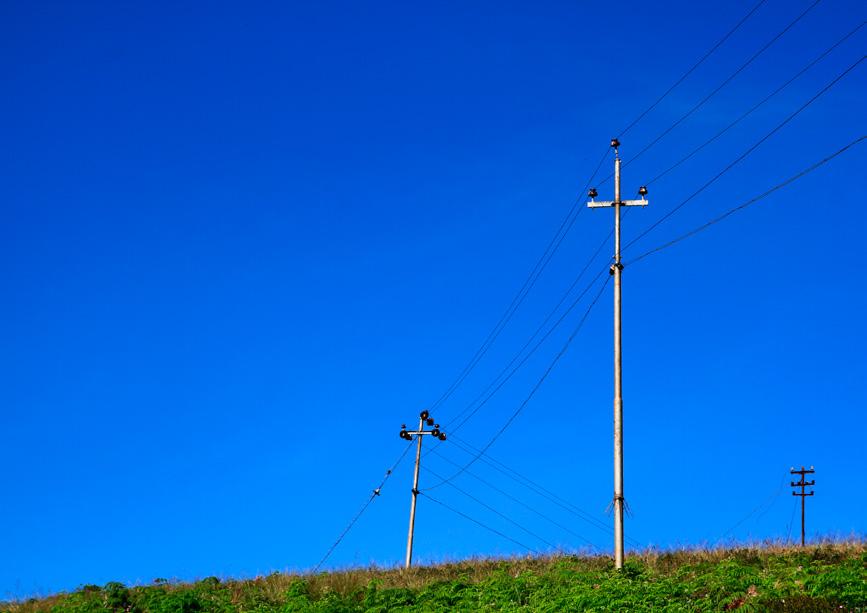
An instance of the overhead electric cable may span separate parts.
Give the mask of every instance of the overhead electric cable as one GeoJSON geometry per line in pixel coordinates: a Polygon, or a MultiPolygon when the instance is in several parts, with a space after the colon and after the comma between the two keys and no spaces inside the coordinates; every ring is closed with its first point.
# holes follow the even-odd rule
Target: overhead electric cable
{"type": "Polygon", "coordinates": [[[661,133],[653,140],[623,164],[624,167],[633,162],[639,158],[707,102],[720,91],[738,75],[777,41],[796,24],[822,0],[814,0],[814,2],[810,5],[784,28],[771,39],[744,63],[730,75],[718,86],[683,115],[661,133]]]}
{"type": "Polygon", "coordinates": [[[757,506],[722,534],[716,542],[721,542],[724,538],[735,530],[761,510],[765,509],[766,512],[770,507],[775,502],[782,492],[785,486],[785,481],[789,471],[784,471],[778,488],[777,488],[757,506]]]}
{"type": "MultiPolygon", "coordinates": [[[[447,400],[469,375],[493,344],[537,282],[542,273],[560,246],[579,215],[583,211],[583,207],[579,208],[581,201],[580,196],[573,204],[562,221],[558,229],[505,312],[458,376],[432,405],[431,410],[438,408],[441,404],[447,400]]],[[[607,148],[582,192],[586,191],[599,171],[609,152],[607,148]]]]}
{"type": "Polygon", "coordinates": [[[449,427],[450,432],[454,433],[464,426],[514,375],[535,353],[539,348],[547,339],[559,326],[578,304],[593,285],[606,271],[603,268],[587,285],[577,297],[573,301],[560,317],[547,331],[532,348],[512,369],[484,398],[481,402],[465,415],[457,425],[449,427]]]}
{"type": "MultiPolygon", "coordinates": [[[[475,398],[459,413],[452,418],[448,423],[452,423],[460,419],[470,412],[477,403],[482,402],[471,414],[458,425],[459,428],[489,400],[491,396],[485,397],[504,375],[506,378],[497,389],[515,373],[506,374],[523,354],[557,312],[595,260],[613,233],[613,229],[600,244],[556,304],[526,342],[515,354],[510,361],[497,375],[479,395],[475,398]]],[[[562,322],[564,317],[574,308],[596,279],[594,279],[582,292],[567,310],[548,332],[546,337],[562,322]]],[[[538,349],[538,343],[519,365],[519,369],[526,359],[538,349]]]]}
{"type": "MultiPolygon", "coordinates": [[[[478,504],[521,530],[527,534],[539,540],[555,550],[561,549],[558,546],[552,543],[537,533],[527,528],[509,517],[468,492],[449,482],[448,485],[455,490],[478,504]]],[[[445,479],[440,475],[430,469],[426,469],[430,474],[439,479],[445,479]]]]}
{"type": "Polygon", "coordinates": [[[797,508],[797,498],[793,496],[792,501],[792,507],[789,520],[787,524],[786,533],[786,542],[790,542],[791,530],[793,526],[793,522],[796,508],[797,508]]]}
{"type": "MultiPolygon", "coordinates": [[[[570,528],[558,522],[549,516],[506,491],[491,483],[470,470],[466,470],[465,473],[474,479],[508,499],[521,506],[552,524],[562,530],[580,539],[597,550],[598,548],[594,543],[582,535],[574,531],[570,528]]],[[[461,465],[446,457],[441,455],[442,459],[456,467],[461,465]]],[[[434,475],[439,478],[443,478],[438,475],[434,475]]],[[[453,436],[450,440],[454,441],[453,436]]],[[[454,487],[452,483],[448,484],[454,487]]]]}
{"type": "MultiPolygon", "coordinates": [[[[578,208],[583,200],[575,201],[549,244],[503,315],[488,335],[471,359],[458,376],[434,404],[431,409],[437,408],[454,393],[486,353],[527,295],[571,228],[583,208],[578,208]]],[[[636,124],[696,69],[751,17],[766,0],[760,0],[739,22],[688,70],[659,98],[628,125],[620,134],[623,135],[636,124]]],[[[607,150],[597,165],[583,192],[589,187],[607,156],[607,150]]],[[[793,22],[788,27],[793,25],[821,0],[816,1],[793,22]]],[[[789,28],[785,29],[765,47],[769,46],[789,28]]],[[[764,51],[763,47],[748,63],[764,51]]],[[[459,418],[455,417],[451,421],[459,418]]]]}
{"type": "MultiPolygon", "coordinates": [[[[566,310],[521,360],[503,378],[504,374],[521,355],[526,347],[537,335],[539,331],[556,312],[564,300],[592,262],[604,244],[603,242],[576,278],[574,282],[563,296],[558,304],[530,339],[480,395],[461,412],[456,418],[466,415],[456,426],[451,426],[452,420],[445,425],[451,437],[462,427],[497,394],[502,387],[515,375],[565,319],[579,303],[593,285],[606,270],[602,268],[597,275],[591,280],[573,301],[566,310]],[[467,415],[467,410],[473,408],[467,415]]],[[[425,456],[431,454],[443,456],[439,447],[433,447],[424,452],[425,456]]]]}
{"type": "Polygon", "coordinates": [[[690,68],[653,103],[636,117],[631,123],[618,134],[618,138],[622,138],[626,133],[640,121],[661,102],[679,85],[723,44],[764,4],[766,0],[760,0],[743,18],[710,49],[690,68]]]}
{"type": "Polygon", "coordinates": [[[787,87],[853,35],[864,26],[866,22],[862,22],[814,59],[788,80],[713,136],[704,142],[678,161],[645,183],[648,187],[691,158],[707,146],[716,140],[759,108],[787,87]]]}
{"type": "MultiPolygon", "coordinates": [[[[577,218],[583,210],[583,199],[579,198],[574,203],[564,218],[555,234],[506,310],[469,361],[455,379],[432,405],[431,410],[435,409],[448,399],[470,374],[492,345],[525,299],[560,246],[577,218]]],[[[760,0],[733,28],[708,51],[657,100],[630,123],[620,134],[624,134],[635,125],[696,69],[751,17],[766,0],[760,0]]],[[[609,149],[606,150],[581,193],[586,192],[607,157],[609,149]]],[[[815,0],[816,4],[822,0],[815,0]]]]}
{"type": "Polygon", "coordinates": [[[413,445],[406,445],[403,451],[397,459],[386,472],[380,483],[372,492],[369,498],[361,507],[315,567],[312,572],[316,573],[339,545],[348,533],[372,503],[376,497],[380,495],[383,487],[391,475],[407,454],[413,445]]]}
{"type": "MultiPolygon", "coordinates": [[[[578,208],[581,203],[581,200],[576,200],[569,211],[546,249],[540,257],[527,279],[518,292],[507,310],[489,334],[479,349],[458,377],[447,389],[440,398],[436,401],[435,406],[438,406],[448,398],[466,378],[478,362],[482,358],[499,335],[502,330],[512,317],[517,309],[524,300],[555,253],[568,233],[583,208],[578,208]]],[[[633,127],[648,113],[654,108],[676,87],[693,71],[702,63],[735,31],[763,4],[765,0],[762,0],[756,5],[751,10],[741,21],[708,52],[700,59],[698,63],[691,68],[655,102],[643,112],[625,128],[621,132],[621,136],[633,127]]],[[[341,534],[316,567],[315,570],[319,569],[353,526],[370,505],[391,473],[390,469],[379,486],[371,497],[362,507],[346,528],[341,534]]],[[[821,0],[817,0],[809,7],[792,23],[777,36],[777,38],[783,34],[821,0]]],[[[605,155],[600,160],[584,191],[587,189],[607,156],[608,150],[606,149],[605,155]]],[[[471,463],[478,459],[502,432],[501,430],[494,438],[471,463]]],[[[406,454],[406,449],[394,466],[394,469],[406,454]]],[[[653,226],[644,232],[646,233],[651,230],[666,218],[663,218],[653,226]]],[[[546,323],[562,302],[562,300],[546,320],[546,323]]],[[[531,396],[541,383],[541,380],[535,389],[531,392],[531,396]]],[[[505,430],[511,422],[511,418],[504,428],[505,430]]],[[[776,41],[775,37],[767,46],[776,41]]],[[[649,149],[655,142],[644,149],[649,149]]],[[[756,56],[755,56],[748,61],[749,64],[756,56]]],[[[824,90],[816,96],[823,94],[824,90]]],[[[519,412],[524,407],[519,407],[519,412]]],[[[676,127],[672,126],[668,131],[676,127]]],[[[764,52],[764,48],[759,52],[764,52]]],[[[643,149],[639,155],[645,151],[643,149]]],[[[635,240],[642,237],[638,236],[635,240]]],[[[850,69],[854,68],[854,64],[850,69]]],[[[803,106],[798,112],[804,108],[803,106]]],[[[690,199],[696,195],[695,193],[690,199]]],[[[538,330],[534,335],[538,334],[538,330]]],[[[512,419],[517,416],[515,414],[512,419]]],[[[736,163],[741,160],[736,160],[736,163]]],[[[813,101],[811,100],[807,105],[813,101]]],[[[680,205],[681,207],[685,202],[680,205]]],[[[544,326],[545,322],[541,325],[544,326]]],[[[717,92],[713,92],[712,95],[717,92]]]]}
{"type": "MultiPolygon", "coordinates": [[[[612,527],[599,520],[589,512],[579,507],[570,501],[565,499],[529,478],[525,476],[485,453],[480,460],[505,476],[566,511],[572,514],[589,525],[610,536],[613,531],[612,527]]],[[[479,449],[453,434],[449,439],[460,449],[471,456],[478,453],[479,449]]],[[[642,546],[639,542],[626,536],[628,542],[635,547],[642,546]]],[[[458,464],[439,454],[442,458],[451,463],[458,464]]],[[[467,474],[471,474],[468,469],[467,474]]]]}
{"type": "Polygon", "coordinates": [[[749,155],[807,108],[821,96],[828,91],[849,73],[864,61],[865,56],[863,56],[851,65],[785,119],[746,150],[689,196],[630,241],[621,251],[625,251],[674,214],[701,193],[749,155]]]}
{"type": "Polygon", "coordinates": [[[454,479],[478,460],[511,425],[518,416],[524,409],[553,370],[556,365],[566,352],[574,339],[581,330],[589,315],[610,280],[610,275],[601,286],[599,291],[591,302],[578,324],[568,338],[562,348],[557,354],[526,397],[497,432],[473,458],[458,471],[443,481],[428,488],[430,490],[440,486],[454,479]]]}
{"type": "Polygon", "coordinates": [[[496,529],[491,527],[456,509],[444,503],[424,492],[419,493],[435,503],[481,527],[535,554],[540,554],[540,552],[503,533],[496,529]]]}
{"type": "Polygon", "coordinates": [[[782,182],[775,185],[764,192],[731,209],[709,221],[665,243],[646,252],[628,263],[633,264],[647,257],[670,247],[722,221],[737,212],[742,210],[803,177],[829,162],[863,141],[867,136],[860,136],[832,154],[818,161],[782,182]]]}

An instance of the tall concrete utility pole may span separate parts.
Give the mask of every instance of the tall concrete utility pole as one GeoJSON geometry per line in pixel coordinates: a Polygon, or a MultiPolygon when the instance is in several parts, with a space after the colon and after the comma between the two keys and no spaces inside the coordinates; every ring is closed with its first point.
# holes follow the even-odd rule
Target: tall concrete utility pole
{"type": "Polygon", "coordinates": [[[805,546],[805,497],[814,495],[813,489],[809,493],[805,493],[806,486],[815,486],[815,479],[808,482],[805,481],[805,475],[816,473],[813,466],[806,470],[802,465],[801,470],[796,470],[792,467],[789,474],[799,474],[801,479],[797,482],[791,482],[790,487],[801,487],[801,492],[793,491],[792,496],[801,496],[801,546],[805,546]]]}
{"type": "Polygon", "coordinates": [[[609,273],[614,276],[614,495],[613,500],[614,522],[614,548],[615,568],[622,569],[624,560],[624,498],[623,475],[623,425],[621,323],[621,281],[622,269],[620,247],[620,234],[621,206],[645,206],[649,203],[645,198],[648,190],[643,185],[639,190],[640,200],[621,200],[620,177],[621,162],[618,150],[620,143],[616,137],[610,141],[615,154],[614,167],[614,201],[595,201],[598,193],[595,188],[590,189],[588,207],[593,208],[614,207],[614,234],[615,238],[614,261],[609,273]]]}
{"type": "Polygon", "coordinates": [[[407,431],[406,425],[402,425],[400,433],[400,437],[409,441],[413,441],[413,434],[417,439],[417,445],[412,494],[405,565],[407,569],[411,567],[413,543],[414,529],[417,498],[419,492],[418,488],[422,441],[423,435],[431,435],[443,442],[447,439],[444,432],[440,431],[439,426],[429,414],[428,410],[423,410],[420,414],[419,428],[415,431],[407,431]],[[424,430],[425,423],[429,426],[433,426],[433,430],[424,430]]]}

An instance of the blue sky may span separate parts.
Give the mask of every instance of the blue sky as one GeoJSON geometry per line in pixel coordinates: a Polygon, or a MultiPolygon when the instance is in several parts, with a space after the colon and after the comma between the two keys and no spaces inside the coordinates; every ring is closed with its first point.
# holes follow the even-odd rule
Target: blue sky
{"type": "MultiPolygon", "coordinates": [[[[754,5],[741,1],[710,3],[340,3],[4,3],[0,9],[1,177],[0,415],[0,597],[20,597],[115,580],[134,583],[165,577],[243,576],[314,567],[404,447],[397,430],[440,396],[496,323],[584,186],[609,140],[672,84],[754,5]]],[[[866,297],[861,270],[867,215],[860,201],[867,149],[863,143],[792,185],[705,232],[632,266],[624,253],[624,369],[627,536],[642,547],[784,537],[795,518],[787,471],[794,464],[816,465],[816,495],[807,501],[809,535],[865,534],[866,297]]],[[[823,0],[697,112],[631,165],[628,161],[812,3],[768,0],[728,41],[622,139],[625,196],[721,129],[863,21],[864,3],[823,0]]],[[[611,289],[609,285],[569,349],[530,403],[488,453],[604,522],[611,495],[611,289]]],[[[865,133],[863,63],[703,193],[637,243],[631,255],[656,246],[780,182],[865,133]]],[[[865,27],[736,127],[650,188],[650,206],[624,218],[625,242],[683,200],[864,54],[865,27]]],[[[583,211],[535,287],[485,357],[435,415],[446,424],[491,381],[549,312],[611,227],[609,211],[583,211]]],[[[398,564],[403,555],[412,474],[406,460],[325,565],[398,564]]],[[[421,497],[415,549],[419,562],[525,552],[520,547],[421,497]]],[[[596,286],[515,376],[460,430],[460,439],[482,447],[521,403],[585,311],[596,286]]],[[[470,471],[609,552],[611,537],[479,462],[470,471]]],[[[584,542],[465,474],[453,481],[547,541],[571,550],[584,542]]],[[[536,550],[549,547],[444,484],[429,495],[536,550]]],[[[424,459],[422,490],[459,463],[469,460],[455,440],[424,459]]],[[[602,197],[610,197],[611,182],[597,182],[602,197]]],[[[608,246],[591,271],[604,268],[608,246]]]]}

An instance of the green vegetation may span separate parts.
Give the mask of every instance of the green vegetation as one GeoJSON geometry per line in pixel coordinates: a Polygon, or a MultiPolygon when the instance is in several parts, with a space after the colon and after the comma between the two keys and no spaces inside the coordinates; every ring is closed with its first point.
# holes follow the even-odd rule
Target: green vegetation
{"type": "Polygon", "coordinates": [[[211,578],[188,584],[157,580],[153,585],[128,587],[118,583],[83,587],[72,593],[21,602],[0,604],[0,611],[19,613],[48,612],[151,612],[156,613],[262,611],[380,612],[391,611],[716,611],[867,611],[867,543],[856,542],[818,545],[803,549],[774,546],[667,552],[649,552],[629,556],[623,572],[614,571],[610,558],[566,556],[474,561],[402,570],[362,569],[312,575],[277,574],[244,581],[211,578]]]}

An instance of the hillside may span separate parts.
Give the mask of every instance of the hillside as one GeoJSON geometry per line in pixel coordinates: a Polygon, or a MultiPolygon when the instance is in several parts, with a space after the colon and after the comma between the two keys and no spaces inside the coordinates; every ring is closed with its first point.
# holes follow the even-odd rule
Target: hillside
{"type": "Polygon", "coordinates": [[[158,580],[152,585],[127,587],[117,583],[83,587],[73,593],[0,605],[0,610],[18,613],[43,611],[218,612],[251,611],[474,611],[485,610],[532,611],[725,611],[867,611],[867,544],[863,542],[827,543],[802,549],[769,545],[725,549],[643,553],[629,556],[625,570],[616,573],[607,557],[561,556],[470,561],[404,570],[360,569],[313,575],[276,574],[249,580],[222,580],[212,577],[193,583],[174,583],[158,580]]]}

